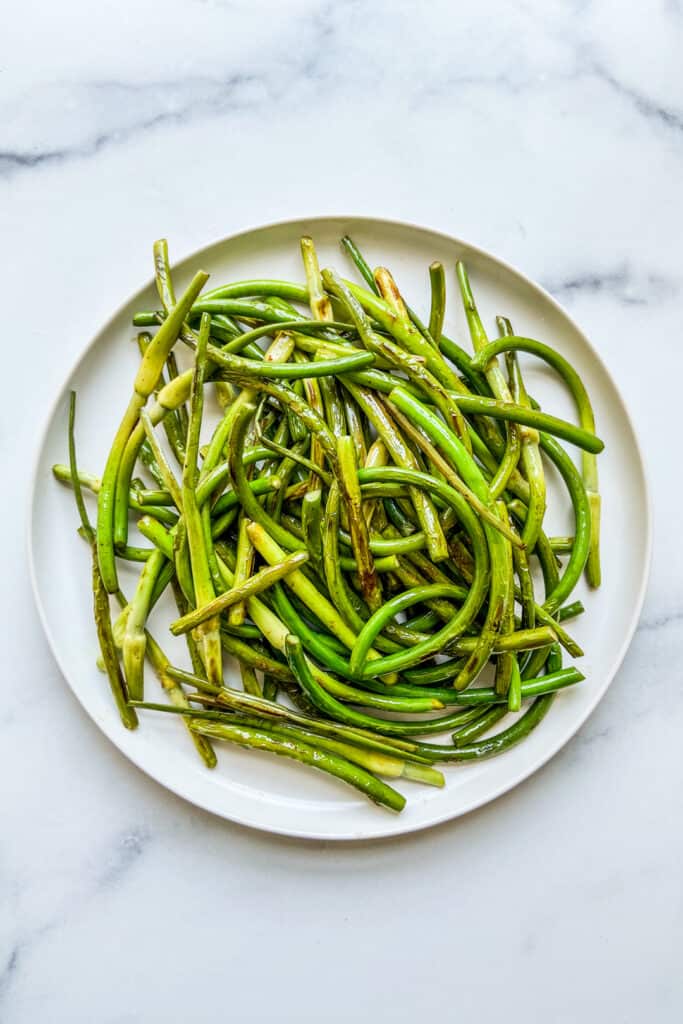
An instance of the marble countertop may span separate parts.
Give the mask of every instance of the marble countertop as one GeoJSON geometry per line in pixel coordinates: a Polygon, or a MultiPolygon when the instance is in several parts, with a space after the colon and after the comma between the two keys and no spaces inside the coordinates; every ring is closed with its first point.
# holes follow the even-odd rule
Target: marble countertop
{"type": "Polygon", "coordinates": [[[681,491],[674,445],[683,361],[680,331],[683,144],[683,9],[677,0],[628,5],[588,0],[462,5],[381,0],[356,2],[181,0],[98,3],[23,1],[4,19],[0,66],[0,211],[2,216],[5,386],[0,418],[4,486],[2,598],[5,696],[0,707],[3,823],[0,833],[0,1018],[5,1024],[269,1021],[415,1020],[424,1012],[440,1019],[670,1022],[681,1020],[683,708],[677,646],[683,642],[683,553],[678,538],[681,491]],[[503,798],[466,818],[405,839],[363,845],[305,844],[247,831],[187,806],[137,771],[104,739],[65,686],[44,639],[30,593],[24,543],[30,465],[44,411],[69,366],[114,306],[149,275],[149,240],[166,234],[177,256],[238,229],[274,219],[338,211],[402,218],[458,235],[497,253],[542,283],[571,311],[604,356],[630,406],[646,455],[655,505],[655,556],[643,620],[614,686],[578,735],[543,771],[503,798]]]}

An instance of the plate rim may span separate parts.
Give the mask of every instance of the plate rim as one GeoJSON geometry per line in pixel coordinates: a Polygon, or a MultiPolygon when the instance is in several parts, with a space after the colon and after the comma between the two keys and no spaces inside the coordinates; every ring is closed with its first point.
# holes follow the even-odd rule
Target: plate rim
{"type": "Polygon", "coordinates": [[[610,668],[597,688],[591,701],[552,748],[542,753],[485,795],[475,796],[456,809],[448,808],[428,820],[411,823],[397,815],[387,821],[387,828],[377,835],[320,832],[257,822],[237,813],[225,813],[197,795],[184,792],[182,784],[166,781],[133,752],[121,748],[115,732],[82,701],[58,652],[39,588],[33,540],[39,468],[50,425],[59,408],[69,382],[103,335],[130,304],[138,293],[153,284],[152,276],[127,296],[94,333],[64,374],[42,422],[33,453],[28,492],[28,511],[25,536],[32,593],[37,612],[53,658],[78,704],[109,742],[135,767],[175,796],[221,819],[262,832],[303,840],[345,842],[379,842],[425,830],[459,818],[498,799],[530,778],[562,750],[579,731],[604,697],[622,665],[638,626],[650,577],[653,547],[653,501],[648,469],[643,450],[627,404],[611,371],[589,338],[561,303],[542,286],[510,263],[480,246],[436,228],[402,219],[355,214],[331,213],[290,217],[253,225],[206,243],[173,261],[178,264],[198,259],[208,250],[236,242],[248,235],[302,225],[328,224],[331,220],[362,224],[374,224],[434,235],[446,243],[464,248],[509,274],[551,304],[577,334],[612,386],[616,400],[632,431],[635,456],[643,483],[645,546],[640,581],[627,628],[610,668]]]}

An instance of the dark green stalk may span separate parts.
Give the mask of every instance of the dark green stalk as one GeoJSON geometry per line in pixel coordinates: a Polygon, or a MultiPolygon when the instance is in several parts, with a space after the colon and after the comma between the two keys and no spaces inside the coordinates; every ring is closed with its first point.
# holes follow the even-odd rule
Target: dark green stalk
{"type": "MultiPolygon", "coordinates": [[[[491,575],[487,613],[478,647],[468,659],[455,682],[456,688],[464,688],[474,680],[489,659],[495,639],[501,628],[509,599],[508,576],[508,544],[501,534],[485,522],[483,527],[490,556],[491,575]]],[[[473,458],[452,431],[428,409],[402,388],[398,387],[390,394],[391,401],[406,415],[423,428],[433,442],[444,454],[458,471],[467,485],[481,501],[498,514],[492,501],[486,480],[473,458]]],[[[458,495],[461,502],[471,512],[462,498],[458,495]]],[[[465,520],[460,516],[464,526],[465,520]]]]}
{"type": "Polygon", "coordinates": [[[341,240],[341,247],[345,251],[352,261],[368,286],[374,294],[379,294],[373,273],[355,244],[349,236],[344,236],[341,240]]]}
{"type": "Polygon", "coordinates": [[[431,291],[431,304],[429,322],[429,334],[438,346],[442,335],[445,314],[446,296],[446,284],[444,267],[440,262],[436,261],[430,265],[429,271],[431,291]]]}
{"type": "Polygon", "coordinates": [[[109,683],[122,723],[128,729],[135,729],[138,724],[136,712],[128,703],[128,696],[117,653],[112,630],[109,597],[102,578],[98,560],[95,533],[90,523],[82,494],[77,465],[74,430],[75,426],[76,392],[70,391],[70,400],[68,430],[68,438],[70,473],[77,508],[81,522],[83,534],[90,544],[92,556],[92,582],[95,624],[102,658],[109,683]]]}
{"type": "Polygon", "coordinates": [[[405,797],[362,768],[335,754],[290,738],[280,737],[263,729],[256,729],[244,726],[231,725],[226,722],[211,722],[193,719],[192,728],[204,736],[233,742],[245,747],[257,749],[288,757],[332,775],[360,791],[375,803],[395,811],[401,811],[405,805],[405,797]]]}
{"type": "Polygon", "coordinates": [[[464,725],[452,734],[453,743],[457,748],[461,748],[471,743],[471,741],[486,733],[490,728],[507,715],[508,711],[507,706],[497,705],[484,711],[484,713],[471,722],[464,725]]]}
{"type": "MultiPolygon", "coordinates": [[[[534,339],[508,334],[482,348],[473,362],[477,366],[481,367],[492,358],[502,352],[514,350],[527,352],[541,358],[556,370],[567,384],[575,403],[582,428],[586,431],[594,434],[595,424],[593,409],[587,391],[579,374],[561,354],[540,342],[534,339]]],[[[582,456],[582,474],[591,510],[592,524],[591,548],[586,568],[588,581],[591,586],[595,587],[599,586],[601,577],[599,547],[600,501],[598,486],[597,464],[594,454],[587,450],[582,456]]]]}
{"type": "MultiPolygon", "coordinates": [[[[425,763],[427,759],[414,753],[417,746],[415,742],[401,739],[397,737],[379,736],[373,731],[300,713],[288,707],[251,696],[234,689],[213,687],[204,680],[182,670],[174,668],[168,670],[173,679],[188,685],[196,685],[197,689],[204,691],[201,701],[213,702],[239,712],[256,713],[297,724],[322,734],[347,739],[355,744],[365,746],[369,749],[392,753],[417,763],[425,763]]],[[[198,700],[200,695],[191,695],[192,700],[198,700]]]]}

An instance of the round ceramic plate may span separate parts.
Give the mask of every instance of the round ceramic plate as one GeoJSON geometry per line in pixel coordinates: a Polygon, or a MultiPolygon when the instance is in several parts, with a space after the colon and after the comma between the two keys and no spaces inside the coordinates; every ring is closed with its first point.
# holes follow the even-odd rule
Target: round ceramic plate
{"type": "MultiPolygon", "coordinates": [[[[130,390],[137,359],[130,319],[136,310],[157,307],[156,293],[151,282],[121,308],[91,342],[59,393],[44,432],[36,462],[30,533],[31,572],[39,611],[53,652],[68,683],[94,721],[132,762],[172,791],[219,816],[262,829],[295,836],[328,839],[357,839],[388,836],[420,829],[463,814],[509,790],[538,769],[572,737],[602,697],[620,665],[635,629],[643,598],[650,556],[650,519],[643,463],[630,419],[611,376],[582,332],[548,294],[503,262],[466,243],[423,228],[380,220],[344,217],[293,221],[248,231],[201,250],[173,268],[178,293],[199,266],[211,272],[209,287],[233,280],[262,277],[302,280],[298,242],[301,234],[312,234],[323,266],[333,265],[353,274],[339,248],[339,238],[349,232],[372,265],[388,265],[411,304],[422,313],[429,309],[427,266],[437,258],[447,267],[451,284],[455,259],[465,259],[484,322],[494,334],[496,313],[510,316],[516,332],[551,342],[578,368],[593,398],[598,431],[607,446],[599,461],[603,509],[603,586],[592,593],[582,583],[575,595],[583,600],[587,611],[569,627],[587,653],[580,663],[586,682],[560,693],[547,717],[525,742],[493,760],[445,768],[446,786],[441,790],[409,783],[399,786],[409,800],[400,816],[372,805],[335,780],[281,758],[220,745],[218,768],[209,772],[199,760],[181,723],[174,717],[143,712],[139,729],[131,733],[121,726],[105,680],[96,667],[96,643],[91,606],[89,551],[76,534],[76,514],[70,492],[52,478],[51,464],[67,461],[67,409],[69,388],[79,392],[77,438],[80,467],[99,475],[130,390]],[[632,553],[628,561],[619,556],[626,547],[632,553]]],[[[533,358],[522,356],[529,390],[554,414],[573,419],[572,402],[555,375],[533,358]]],[[[568,499],[551,476],[547,531],[566,534],[571,526],[568,499]]],[[[172,657],[185,664],[185,649],[166,632],[171,607],[158,607],[151,626],[172,657]]],[[[446,333],[467,344],[468,335],[455,285],[450,287],[446,333]]],[[[123,588],[132,590],[135,574],[123,567],[123,588]]],[[[153,676],[147,682],[147,695],[158,696],[153,676]]]]}

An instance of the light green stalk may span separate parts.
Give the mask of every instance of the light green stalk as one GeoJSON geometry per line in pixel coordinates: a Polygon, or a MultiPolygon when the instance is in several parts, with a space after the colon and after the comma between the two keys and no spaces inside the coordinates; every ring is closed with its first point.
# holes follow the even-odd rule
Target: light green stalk
{"type": "Polygon", "coordinates": [[[239,602],[247,601],[250,597],[263,591],[299,568],[308,561],[308,552],[297,552],[288,556],[279,564],[265,567],[242,583],[238,582],[236,574],[233,576],[232,587],[207,604],[190,612],[173,622],[169,628],[174,635],[179,635],[197,627],[214,615],[219,614],[239,602]]]}
{"type": "MultiPolygon", "coordinates": [[[[248,580],[252,573],[255,552],[247,531],[250,520],[242,513],[238,521],[238,530],[236,550],[236,562],[234,572],[234,587],[238,588],[248,580]]],[[[241,625],[245,619],[246,611],[244,600],[238,598],[230,607],[228,619],[232,625],[241,625]]]]}
{"type": "Polygon", "coordinates": [[[145,627],[155,586],[160,573],[167,560],[162,552],[155,549],[141,571],[133,597],[128,609],[122,645],[123,660],[130,699],[142,700],[144,688],[144,666],[146,643],[145,627]]]}
{"type": "MultiPolygon", "coordinates": [[[[212,580],[199,507],[197,503],[196,490],[198,475],[197,463],[200,431],[203,411],[203,392],[206,369],[206,355],[211,321],[208,314],[202,314],[190,403],[190,417],[185,460],[182,477],[182,496],[183,514],[193,578],[196,607],[201,608],[216,597],[212,580]]],[[[197,628],[196,638],[203,658],[209,681],[220,685],[222,678],[222,651],[218,616],[214,616],[197,628]]]]}
{"type": "MultiPolygon", "coordinates": [[[[294,594],[311,610],[325,627],[348,649],[352,650],[356,642],[357,636],[340,615],[336,608],[317,589],[299,569],[286,577],[285,581],[294,594]]],[[[288,556],[271,537],[259,523],[251,523],[248,528],[248,533],[254,546],[261,556],[271,565],[280,564],[288,556]]],[[[379,657],[377,651],[371,650],[368,656],[368,660],[379,657]]]]}
{"type": "Polygon", "coordinates": [[[118,587],[114,543],[114,524],[118,508],[118,515],[126,524],[124,543],[127,535],[128,499],[129,478],[122,481],[119,489],[117,482],[125,448],[138,421],[140,412],[153,392],[160,376],[167,356],[176,341],[183,322],[192,305],[208,278],[204,271],[199,271],[174,309],[161,326],[144,353],[134,383],[132,395],[116,434],[105,466],[98,502],[97,543],[98,557],[103,583],[108,592],[115,593],[118,587]]]}
{"type": "Polygon", "coordinates": [[[360,581],[361,591],[372,612],[382,605],[382,590],[369,546],[369,533],[362,509],[361,495],[353,440],[348,434],[338,438],[338,477],[341,497],[345,503],[353,551],[357,562],[357,570],[360,581]]]}

